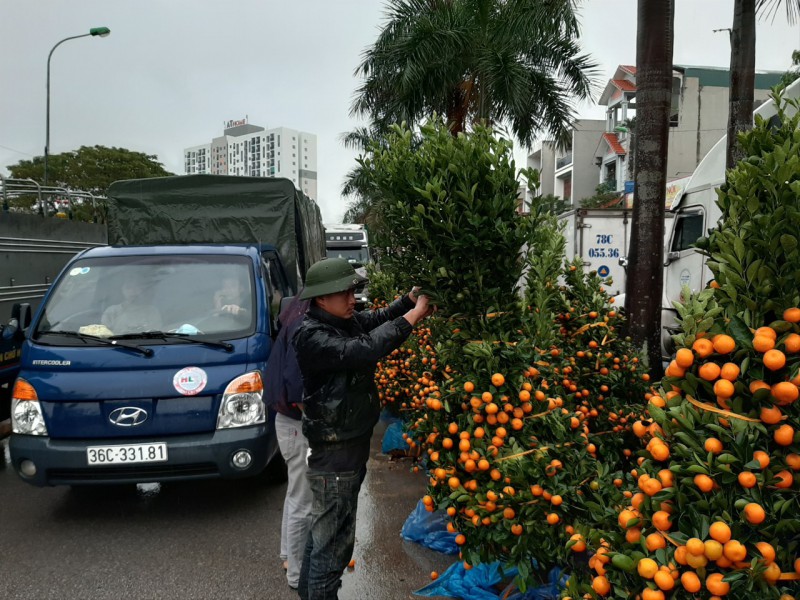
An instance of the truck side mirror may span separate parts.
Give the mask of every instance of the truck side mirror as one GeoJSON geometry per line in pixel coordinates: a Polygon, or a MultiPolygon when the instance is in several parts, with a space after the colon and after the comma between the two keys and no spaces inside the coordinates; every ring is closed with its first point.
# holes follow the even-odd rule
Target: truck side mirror
{"type": "Polygon", "coordinates": [[[31,320],[31,311],[30,304],[26,303],[15,303],[12,307],[11,317],[7,325],[0,330],[3,339],[20,341],[24,340],[25,334],[25,330],[30,326],[31,320]]]}
{"type": "Polygon", "coordinates": [[[12,307],[11,319],[16,321],[19,326],[23,329],[25,329],[30,326],[31,320],[31,308],[29,303],[15,303],[12,307]]]}

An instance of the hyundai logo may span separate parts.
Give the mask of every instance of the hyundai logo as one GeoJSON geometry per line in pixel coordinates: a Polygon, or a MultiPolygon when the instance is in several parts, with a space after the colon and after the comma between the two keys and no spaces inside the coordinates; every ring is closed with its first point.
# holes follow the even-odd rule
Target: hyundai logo
{"type": "Polygon", "coordinates": [[[148,413],[144,409],[135,407],[124,407],[113,410],[110,414],[109,417],[110,422],[118,426],[125,427],[130,427],[137,426],[145,422],[148,417],[148,413]]]}

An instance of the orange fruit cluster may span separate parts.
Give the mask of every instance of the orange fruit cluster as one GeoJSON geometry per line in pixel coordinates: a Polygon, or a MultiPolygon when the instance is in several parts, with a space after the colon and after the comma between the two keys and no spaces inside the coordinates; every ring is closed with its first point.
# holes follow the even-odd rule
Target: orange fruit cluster
{"type": "Polygon", "coordinates": [[[796,431],[800,410],[800,376],[800,309],[793,308],[784,313],[784,321],[746,331],[741,322],[715,325],[716,333],[700,334],[687,346],[678,349],[668,367],[661,391],[650,393],[648,408],[649,417],[634,424],[634,432],[646,445],[630,478],[639,487],[628,505],[619,506],[619,522],[624,538],[610,549],[635,561],[636,574],[611,565],[604,574],[612,592],[617,588],[639,593],[641,598],[683,599],[706,598],[766,598],[797,590],[800,573],[796,546],[779,533],[778,524],[794,517],[795,494],[800,493],[800,448],[796,431]]]}

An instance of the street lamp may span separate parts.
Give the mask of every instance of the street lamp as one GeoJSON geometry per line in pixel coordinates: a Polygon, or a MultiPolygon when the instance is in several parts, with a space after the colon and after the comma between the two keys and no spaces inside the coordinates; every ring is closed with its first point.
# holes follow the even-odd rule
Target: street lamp
{"type": "Polygon", "coordinates": [[[50,61],[53,53],[58,46],[67,41],[90,36],[95,37],[107,37],[111,32],[109,28],[105,27],[90,28],[89,33],[65,38],[58,42],[51,50],[48,56],[47,65],[47,79],[46,88],[47,92],[46,107],[46,143],[44,151],[44,185],[47,186],[48,176],[48,163],[49,151],[50,129],[50,61]]]}

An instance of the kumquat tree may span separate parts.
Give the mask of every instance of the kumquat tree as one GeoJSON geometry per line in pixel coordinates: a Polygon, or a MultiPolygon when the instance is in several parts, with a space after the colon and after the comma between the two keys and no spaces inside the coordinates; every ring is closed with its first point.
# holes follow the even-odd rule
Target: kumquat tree
{"type": "Polygon", "coordinates": [[[642,442],[635,468],[626,473],[625,484],[634,492],[627,503],[618,506],[618,525],[588,550],[596,552],[593,578],[572,577],[565,594],[571,597],[591,596],[640,597],[644,600],[793,598],[800,588],[800,478],[800,404],[800,288],[797,233],[800,222],[800,125],[796,103],[776,96],[779,114],[769,123],[757,117],[755,129],[739,136],[748,158],[729,171],[717,201],[723,215],[717,227],[699,244],[715,277],[711,287],[695,295],[684,292],[685,303],[677,305],[682,331],[675,338],[677,351],[657,391],[649,399],[646,417],[633,425],[642,442]]]}
{"type": "MultiPolygon", "coordinates": [[[[623,479],[634,457],[634,425],[641,417],[648,378],[637,354],[621,332],[622,319],[595,273],[584,273],[581,263],[564,263],[564,240],[554,218],[535,203],[532,216],[518,214],[518,182],[509,142],[482,127],[456,137],[436,121],[422,128],[418,140],[405,128],[396,126],[389,138],[361,158],[361,166],[381,192],[373,235],[381,249],[381,271],[388,272],[399,290],[418,283],[437,305],[439,310],[409,342],[381,364],[377,378],[385,402],[395,403],[406,417],[408,446],[422,456],[429,480],[426,507],[446,511],[466,566],[497,560],[519,569],[517,583],[522,590],[543,580],[552,566],[588,570],[586,550],[602,524],[616,525],[615,507],[626,503],[623,479]]],[[[535,184],[536,172],[523,172],[535,184]]]]}

